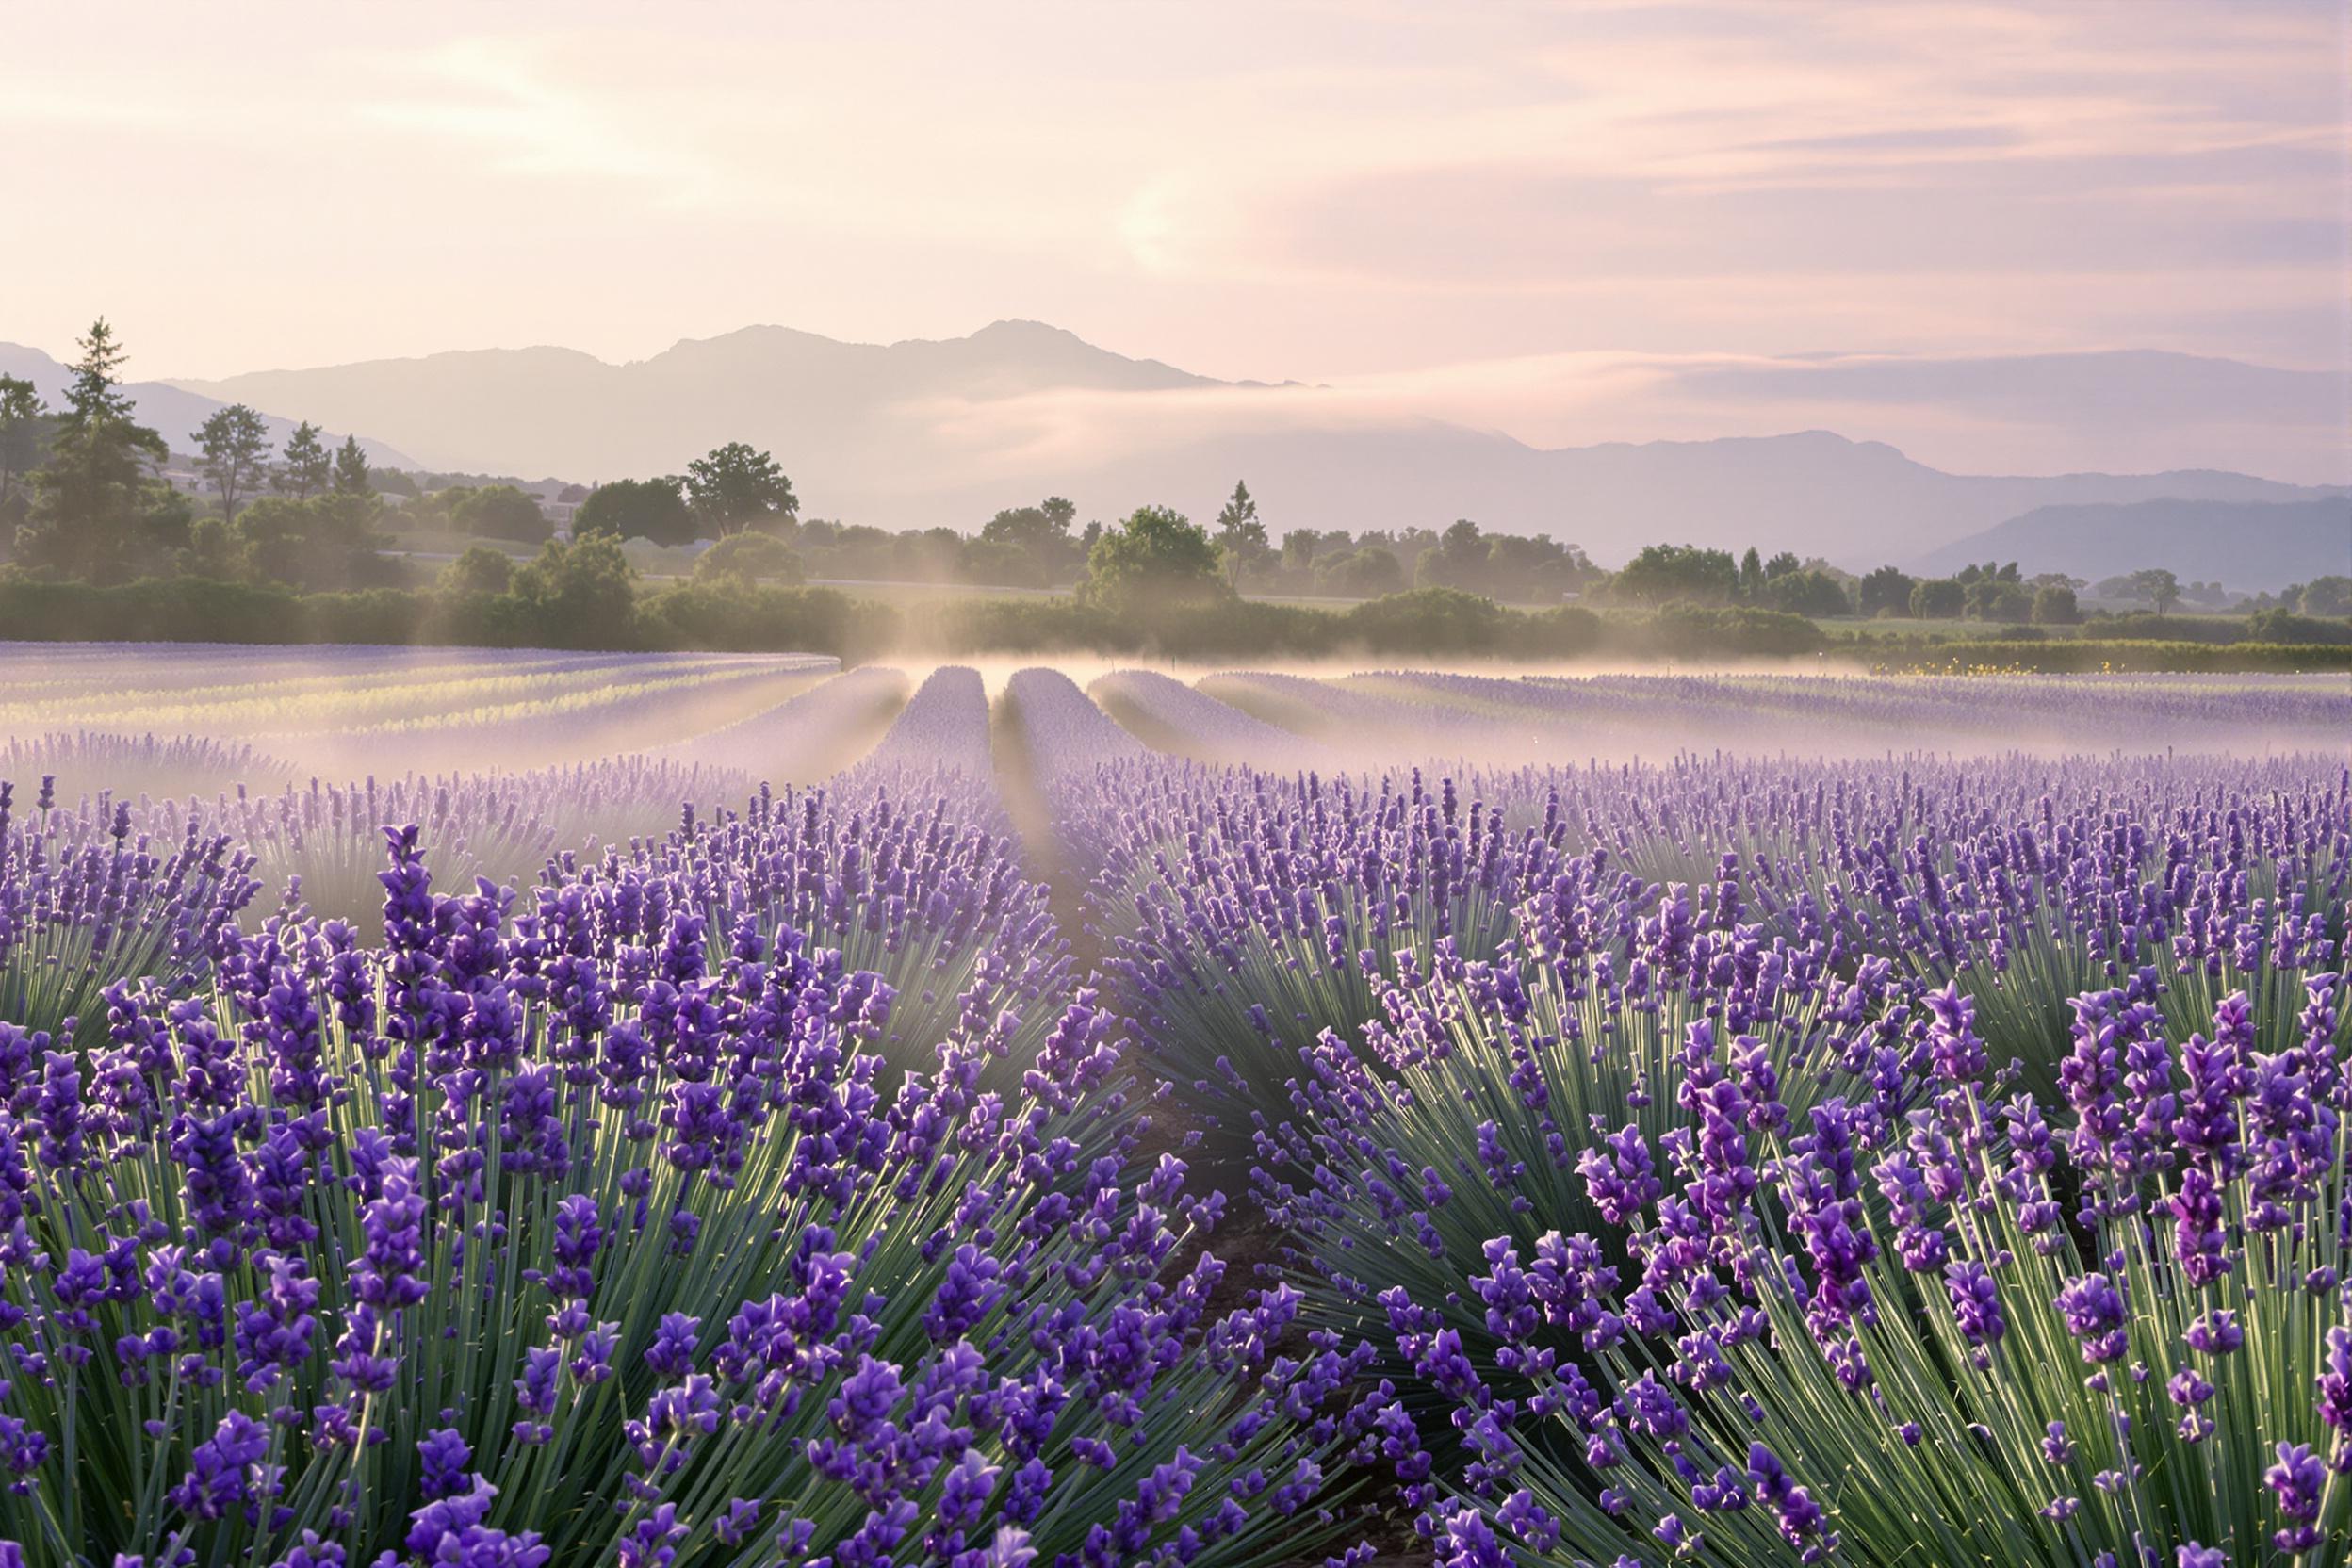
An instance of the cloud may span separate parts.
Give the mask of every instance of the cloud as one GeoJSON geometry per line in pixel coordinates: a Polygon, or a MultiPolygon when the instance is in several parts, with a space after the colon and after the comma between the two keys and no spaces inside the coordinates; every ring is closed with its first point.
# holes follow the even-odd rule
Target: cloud
{"type": "MultiPolygon", "coordinates": [[[[760,320],[865,340],[956,334],[1006,314],[1058,321],[1097,341],[1217,375],[1329,382],[1332,407],[1389,377],[1425,374],[1484,422],[1553,441],[1635,426],[1583,354],[1629,353],[1675,396],[1628,403],[1655,432],[1848,408],[1924,425],[1926,404],[1683,384],[1658,368],[1692,354],[1731,363],[1820,351],[1925,360],[2140,347],[2345,371],[2344,8],[2316,1],[1655,0],[1434,8],[1396,0],[1201,0],[1192,5],[671,7],[584,0],[564,11],[420,0],[397,13],[334,7],[289,27],[227,27],[200,8],[126,5],[27,9],[0,57],[0,125],[43,153],[0,170],[0,204],[78,238],[12,257],[7,335],[60,347],[101,308],[124,327],[144,373],[212,374],[495,344],[562,343],[620,360],[760,320]],[[1554,387],[1500,370],[1478,391],[1444,368],[1525,362],[1581,366],[1554,387]]],[[[1997,411],[1967,407],[1953,416],[2011,433],[2020,459],[2087,466],[2112,447],[2066,453],[1997,411]]],[[[2003,449],[1936,429],[1924,435],[1976,459],[2003,449]]]]}
{"type": "Polygon", "coordinates": [[[394,86],[357,104],[360,119],[407,134],[445,139],[481,157],[483,169],[518,181],[602,184],[629,181],[651,188],[659,204],[688,205],[723,199],[726,185],[721,171],[632,121],[623,99],[562,85],[537,52],[490,39],[466,37],[390,63],[394,86]]]}
{"type": "Polygon", "coordinates": [[[1217,440],[1288,433],[1364,433],[1443,419],[1542,447],[1775,434],[1814,428],[1893,445],[1917,460],[1951,472],[2001,474],[2226,468],[2303,482],[2352,483],[2352,455],[2342,434],[2352,413],[2341,377],[2173,354],[2137,352],[1962,357],[1656,355],[1593,352],[1465,363],[1282,388],[1206,387],[1140,393],[1058,389],[1009,398],[931,400],[900,410],[932,446],[981,476],[1086,468],[1217,440]]]}

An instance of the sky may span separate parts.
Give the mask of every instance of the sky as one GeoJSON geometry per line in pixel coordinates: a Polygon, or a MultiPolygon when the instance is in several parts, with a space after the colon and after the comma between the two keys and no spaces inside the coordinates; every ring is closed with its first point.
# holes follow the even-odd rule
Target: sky
{"type": "MultiPolygon", "coordinates": [[[[113,319],[143,377],[202,377],[467,348],[560,343],[618,362],[761,321],[861,341],[959,335],[1003,317],[1048,320],[1105,347],[1212,375],[1360,387],[1549,445],[1827,423],[1954,465],[2038,472],[2142,455],[2069,416],[2064,380],[2044,385],[2046,408],[1984,423],[1970,367],[2086,351],[2165,350],[2343,379],[2352,367],[2347,267],[2346,8],[2336,0],[1592,0],[1589,3],[983,3],[292,6],[118,2],[14,10],[0,60],[0,336],[60,355],[95,314],[113,319]]],[[[2288,478],[2349,478],[2340,429],[2263,444],[2264,418],[2218,405],[2154,441],[2148,458],[2229,459],[2288,478]]]]}

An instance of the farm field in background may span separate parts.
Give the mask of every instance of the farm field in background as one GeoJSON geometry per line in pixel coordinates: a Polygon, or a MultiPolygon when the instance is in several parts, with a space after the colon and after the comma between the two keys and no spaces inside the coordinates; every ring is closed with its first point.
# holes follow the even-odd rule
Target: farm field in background
{"type": "Polygon", "coordinates": [[[1983,1563],[2342,1564],[2352,1514],[2352,1034],[2341,988],[2352,861],[2352,684],[2341,676],[1920,676],[870,664],[791,655],[0,644],[0,1534],[37,1560],[354,1568],[431,1532],[500,1564],[1266,1567],[1403,1549],[1441,1563],[1983,1563]]]}

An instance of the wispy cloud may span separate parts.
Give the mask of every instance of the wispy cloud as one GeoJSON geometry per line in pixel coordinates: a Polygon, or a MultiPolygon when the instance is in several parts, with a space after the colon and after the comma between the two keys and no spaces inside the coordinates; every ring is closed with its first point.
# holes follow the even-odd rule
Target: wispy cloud
{"type": "Polygon", "coordinates": [[[505,41],[465,37],[389,62],[388,86],[356,99],[351,111],[361,122],[457,145],[492,173],[520,180],[597,185],[625,181],[645,187],[655,204],[690,204],[722,198],[727,186],[724,171],[678,145],[662,127],[645,123],[644,107],[596,90],[565,86],[546,53],[505,41]]]}
{"type": "MultiPolygon", "coordinates": [[[[14,255],[0,334],[59,348],[101,308],[117,317],[147,368],[197,374],[498,343],[559,342],[624,359],[761,319],[861,339],[953,335],[1008,313],[1056,320],[1103,343],[1220,375],[1314,379],[1345,389],[1385,374],[1490,378],[1487,422],[1559,436],[1622,428],[1622,407],[1498,368],[1597,352],[1740,359],[1818,351],[1944,357],[2144,347],[2346,370],[2344,8],[2323,0],[1655,0],[1434,8],[1396,0],[1218,0],[1156,5],[643,6],[585,0],[562,11],[427,1],[221,26],[216,14],[157,0],[106,8],[41,7],[14,18],[0,63],[0,127],[44,153],[0,168],[0,205],[79,239],[14,255]]],[[[1668,378],[1644,413],[1655,434],[1751,409],[1668,378]]],[[[1883,399],[1847,413],[1891,422],[1896,416],[1883,399]]]]}
{"type": "Polygon", "coordinates": [[[1932,466],[1965,473],[2138,472],[2183,468],[2240,468],[2303,482],[2352,482],[2352,459],[2343,438],[2352,408],[2343,377],[2182,355],[2121,351],[2104,353],[1950,356],[1857,355],[1785,356],[1584,352],[1461,363],[1281,388],[1212,387],[1144,392],[1047,391],[1012,398],[934,400],[899,411],[931,449],[951,452],[976,473],[1033,474],[1253,433],[1395,430],[1434,416],[1543,447],[1772,434],[1819,428],[1882,440],[1932,466]]]}

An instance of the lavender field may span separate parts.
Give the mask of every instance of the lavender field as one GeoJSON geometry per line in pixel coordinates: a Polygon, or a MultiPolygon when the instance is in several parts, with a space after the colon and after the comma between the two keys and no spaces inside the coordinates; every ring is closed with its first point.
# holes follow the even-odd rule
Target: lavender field
{"type": "Polygon", "coordinates": [[[0,1562],[335,1568],[409,1564],[657,1568],[1252,1568],[1283,1563],[2311,1565],[2352,1561],[2352,1038],[2343,985],[2352,842],[2352,687],[2340,677],[1976,677],[857,667],[800,656],[0,645],[0,1562]]]}

